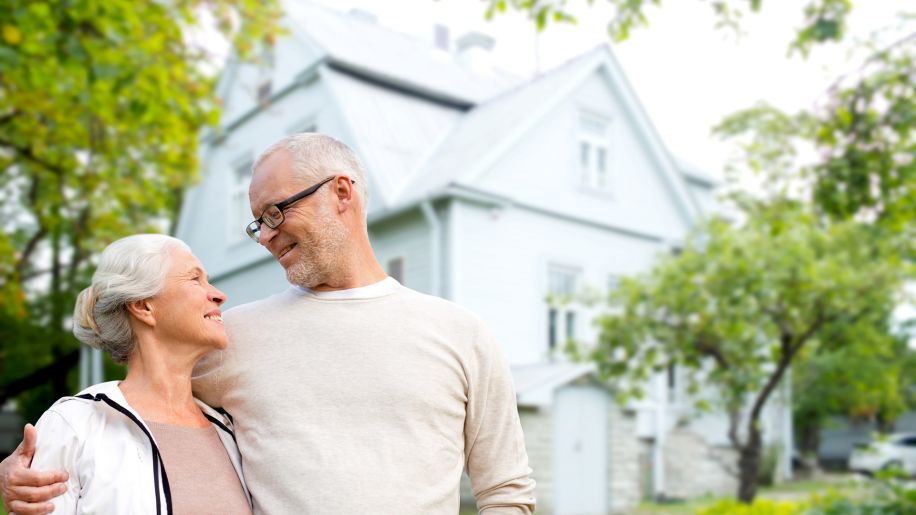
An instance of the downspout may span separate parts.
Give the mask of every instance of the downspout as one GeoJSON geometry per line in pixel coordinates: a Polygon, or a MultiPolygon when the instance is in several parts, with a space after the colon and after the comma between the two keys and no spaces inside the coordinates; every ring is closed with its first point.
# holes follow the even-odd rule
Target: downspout
{"type": "Polygon", "coordinates": [[[668,406],[668,389],[666,384],[660,384],[661,382],[656,377],[656,392],[661,394],[657,397],[654,429],[655,433],[655,444],[653,450],[653,494],[656,500],[662,499],[666,496],[665,449],[664,451],[666,436],[665,431],[668,406]]]}
{"type": "Polygon", "coordinates": [[[424,200],[420,205],[421,210],[426,221],[430,229],[430,269],[431,273],[430,290],[430,294],[436,296],[441,296],[441,289],[440,285],[441,275],[440,271],[441,267],[441,259],[440,255],[441,247],[441,223],[433,208],[430,200],[424,200]]]}

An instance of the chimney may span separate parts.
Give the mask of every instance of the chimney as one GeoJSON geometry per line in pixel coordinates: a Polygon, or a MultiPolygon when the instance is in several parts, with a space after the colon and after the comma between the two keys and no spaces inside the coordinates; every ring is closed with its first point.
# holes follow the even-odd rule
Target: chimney
{"type": "Polygon", "coordinates": [[[469,31],[458,38],[456,42],[456,48],[458,53],[461,54],[473,49],[478,49],[488,52],[492,50],[495,44],[495,40],[490,36],[480,32],[474,31],[469,31]]]}
{"type": "Polygon", "coordinates": [[[476,31],[470,31],[459,37],[456,41],[456,52],[460,61],[479,71],[493,68],[493,57],[491,52],[495,45],[495,41],[493,37],[476,31]]]}
{"type": "Polygon", "coordinates": [[[433,39],[435,47],[442,50],[449,51],[450,47],[450,32],[448,26],[441,24],[435,24],[433,28],[433,39]]]}

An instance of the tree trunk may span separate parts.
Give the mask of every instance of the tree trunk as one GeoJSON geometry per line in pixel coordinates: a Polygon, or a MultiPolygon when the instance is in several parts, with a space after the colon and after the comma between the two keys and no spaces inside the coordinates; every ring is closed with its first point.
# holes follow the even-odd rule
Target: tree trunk
{"type": "Polygon", "coordinates": [[[738,500],[749,505],[753,501],[756,495],[758,486],[758,475],[761,461],[762,441],[757,419],[751,419],[749,425],[749,433],[747,443],[739,449],[739,477],[738,500]]]}

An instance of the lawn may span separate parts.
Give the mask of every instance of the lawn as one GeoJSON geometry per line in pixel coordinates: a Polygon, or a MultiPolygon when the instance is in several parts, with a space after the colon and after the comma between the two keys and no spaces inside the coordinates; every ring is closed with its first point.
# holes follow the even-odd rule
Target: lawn
{"type": "MultiPolygon", "coordinates": [[[[867,485],[853,476],[845,475],[829,475],[819,479],[794,481],[771,487],[762,488],[758,494],[758,498],[777,500],[793,500],[806,498],[816,493],[825,493],[831,490],[844,495],[853,496],[861,495],[866,491],[867,485]]],[[[692,515],[705,508],[723,499],[723,497],[706,496],[679,503],[662,504],[656,503],[642,503],[631,515],[692,515]]],[[[463,507],[458,515],[473,515],[478,512],[472,507],[463,507]]]]}
{"type": "MultiPolygon", "coordinates": [[[[867,484],[854,476],[846,475],[829,475],[818,479],[793,481],[770,487],[760,488],[757,498],[782,501],[787,500],[798,500],[807,498],[813,494],[831,491],[847,496],[856,497],[864,494],[867,489],[867,484]]],[[[693,514],[723,499],[722,497],[701,497],[682,503],[672,504],[642,503],[633,515],[682,515],[693,514]]]]}

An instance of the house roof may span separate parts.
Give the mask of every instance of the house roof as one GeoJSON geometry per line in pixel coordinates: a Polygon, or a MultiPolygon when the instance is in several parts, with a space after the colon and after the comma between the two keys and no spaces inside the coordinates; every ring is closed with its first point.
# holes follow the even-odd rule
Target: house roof
{"type": "Polygon", "coordinates": [[[596,368],[593,363],[573,363],[562,361],[515,366],[511,366],[511,370],[516,391],[517,403],[520,407],[537,407],[548,406],[552,404],[555,390],[578,379],[595,374],[596,368]]]}
{"type": "Polygon", "coordinates": [[[417,93],[426,94],[457,105],[470,106],[491,97],[519,82],[520,78],[501,72],[482,73],[459,61],[449,52],[435,47],[432,43],[388,29],[366,19],[349,15],[307,2],[287,0],[284,4],[293,34],[316,45],[325,51],[332,63],[352,73],[390,84],[404,87],[417,93]]]}
{"type": "MultiPolygon", "coordinates": [[[[547,73],[478,105],[461,118],[423,165],[414,172],[411,180],[403,183],[396,205],[411,204],[433,196],[452,185],[473,186],[479,177],[526,135],[540,121],[596,73],[602,73],[621,100],[621,106],[644,142],[679,210],[686,219],[692,221],[699,212],[699,207],[688,193],[682,176],[685,172],[670,155],[626,79],[609,46],[602,45],[571,60],[547,73]]],[[[696,171],[691,177],[700,177],[696,171]]],[[[704,178],[701,182],[713,184],[704,178]]]]}
{"type": "MultiPolygon", "coordinates": [[[[303,1],[285,0],[291,35],[303,48],[312,48],[319,53],[319,62],[302,63],[307,73],[318,73],[325,80],[363,159],[371,171],[379,213],[398,212],[433,196],[447,195],[453,186],[470,187],[544,117],[595,72],[605,75],[633,126],[641,136],[680,212],[691,221],[698,211],[694,198],[687,194],[687,180],[702,187],[714,186],[716,182],[695,168],[673,160],[641,106],[608,45],[602,45],[527,81],[496,71],[485,72],[462,63],[457,56],[420,39],[393,31],[368,20],[303,1]]],[[[233,73],[231,66],[224,77],[231,82],[233,73]]]]}
{"type": "Polygon", "coordinates": [[[565,97],[575,78],[594,68],[595,51],[581,55],[554,69],[502,94],[483,102],[468,112],[452,128],[447,135],[422,166],[415,171],[411,180],[402,185],[399,203],[408,203],[433,194],[452,184],[470,181],[482,167],[496,159],[506,151],[506,146],[517,138],[529,119],[542,117],[545,110],[553,107],[550,98],[565,97]]]}

